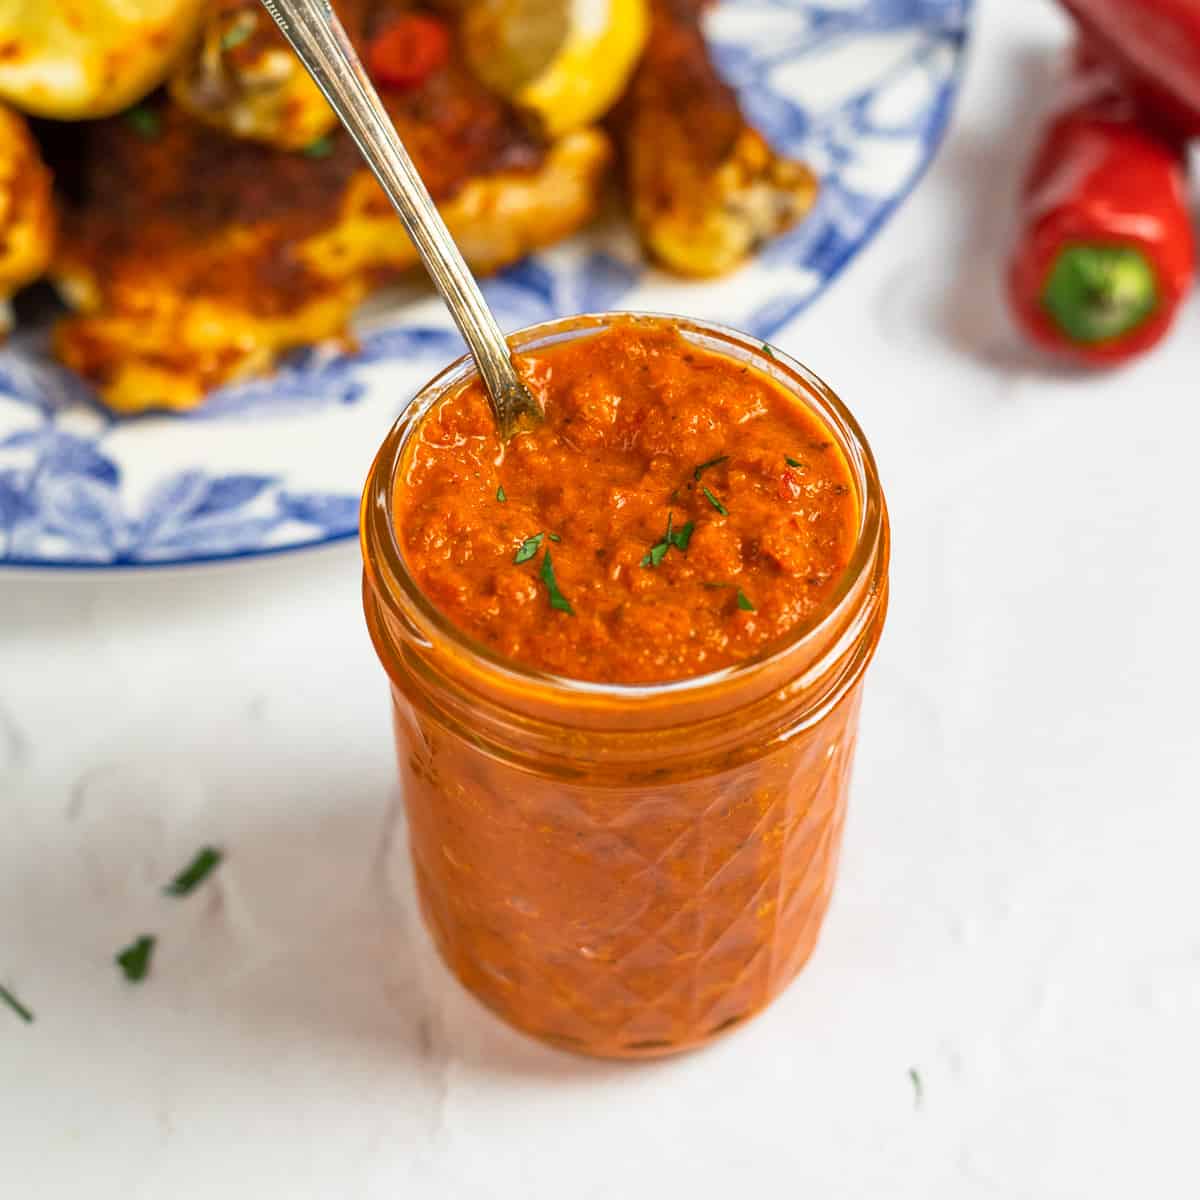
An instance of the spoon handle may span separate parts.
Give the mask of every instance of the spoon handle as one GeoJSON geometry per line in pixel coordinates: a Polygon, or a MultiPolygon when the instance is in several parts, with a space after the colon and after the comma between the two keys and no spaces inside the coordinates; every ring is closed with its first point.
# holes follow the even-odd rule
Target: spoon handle
{"type": "Polygon", "coordinates": [[[540,407],[516,374],[508,345],[475,280],[440,215],[328,0],[261,0],[351,136],[400,217],[431,278],[446,303],[477,364],[494,409],[500,437],[506,441],[523,416],[541,417],[540,407]]]}

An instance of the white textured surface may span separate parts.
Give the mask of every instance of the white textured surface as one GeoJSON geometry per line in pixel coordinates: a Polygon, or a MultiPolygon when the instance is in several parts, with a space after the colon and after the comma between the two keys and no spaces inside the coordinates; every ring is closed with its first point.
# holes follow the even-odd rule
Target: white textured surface
{"type": "Polygon", "coordinates": [[[1200,740],[1196,732],[1198,562],[1196,476],[1198,306],[1153,359],[1102,380],[1049,374],[1022,354],[1004,325],[993,283],[1030,111],[1044,95],[1045,54],[1064,34],[1050,7],[1031,0],[988,0],[954,135],[917,197],[815,311],[780,341],[830,380],[858,412],[881,460],[895,524],[894,607],[870,684],[840,888],[818,954],[796,985],[760,1020],[702,1054],[650,1066],[591,1064],[545,1050],[496,1025],[448,982],[416,929],[400,857],[386,853],[396,802],[384,684],[362,628],[354,548],[174,575],[0,580],[0,977],[38,1013],[31,1027],[0,1011],[0,1195],[17,1198],[410,1197],[533,1200],[750,1195],[930,1200],[1194,1197],[1200,1190],[1194,1145],[1200,1098],[1200,740]],[[212,885],[182,903],[162,898],[159,886],[207,839],[230,851],[212,885]],[[144,930],[161,936],[152,979],[131,990],[110,964],[113,952],[144,930]],[[915,1106],[910,1067],[923,1077],[924,1103],[915,1106]]]}

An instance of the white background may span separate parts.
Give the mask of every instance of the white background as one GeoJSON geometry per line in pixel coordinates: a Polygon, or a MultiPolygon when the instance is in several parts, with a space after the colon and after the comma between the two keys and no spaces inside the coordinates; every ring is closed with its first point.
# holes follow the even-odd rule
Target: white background
{"type": "Polygon", "coordinates": [[[0,1196],[17,1198],[508,1197],[522,1200],[755,1196],[934,1200],[1195,1197],[1200,1191],[1195,1145],[1200,1095],[1200,741],[1196,732],[1200,307],[1188,308],[1172,341],[1147,361],[1104,378],[1049,371],[1023,352],[1005,323],[996,283],[1018,173],[1064,25],[1040,0],[984,0],[965,92],[948,144],[916,196],[816,309],[778,340],[832,382],[859,415],[881,462],[895,529],[894,608],[869,687],[840,887],[816,958],[767,1015],[704,1053],[645,1067],[590,1063],[541,1049],[481,1014],[434,962],[412,915],[402,856],[387,847],[397,804],[384,682],[361,623],[357,549],[352,545],[272,561],[108,579],[0,577],[0,978],[37,1011],[31,1027],[0,1011],[0,1196]],[[184,902],[164,899],[160,886],[207,839],[230,851],[211,885],[184,902]],[[112,966],[112,954],[142,931],[161,938],[151,980],[130,989],[112,966]]]}

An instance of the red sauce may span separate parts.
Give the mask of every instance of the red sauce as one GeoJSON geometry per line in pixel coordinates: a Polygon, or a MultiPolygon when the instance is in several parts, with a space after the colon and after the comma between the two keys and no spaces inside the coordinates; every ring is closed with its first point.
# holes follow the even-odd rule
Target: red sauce
{"type": "Polygon", "coordinates": [[[405,560],[417,584],[453,624],[504,657],[569,678],[627,684],[662,682],[704,674],[752,657],[778,639],[811,624],[826,612],[855,545],[859,508],[848,464],[822,421],[764,373],[689,343],[670,327],[628,320],[588,337],[539,350],[518,360],[523,376],[544,405],[545,422],[501,445],[482,386],[477,380],[439,400],[416,431],[397,480],[395,510],[405,560]]]}

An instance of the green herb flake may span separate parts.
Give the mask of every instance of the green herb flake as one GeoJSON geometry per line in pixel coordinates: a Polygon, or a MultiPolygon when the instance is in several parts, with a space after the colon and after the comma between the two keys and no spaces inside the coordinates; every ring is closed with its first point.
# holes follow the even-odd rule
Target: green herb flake
{"type": "Polygon", "coordinates": [[[250,38],[254,30],[256,22],[252,13],[244,15],[223,34],[220,40],[220,46],[223,51],[230,51],[243,44],[250,38]]]}
{"type": "Polygon", "coordinates": [[[574,615],[573,607],[559,589],[556,579],[550,550],[547,548],[544,555],[540,575],[548,590],[551,608],[569,615],[574,615]]]}
{"type": "Polygon", "coordinates": [[[156,944],[156,938],[150,935],[143,935],[115,956],[115,961],[121,968],[128,982],[138,983],[144,980],[149,972],[151,960],[156,944]]]}
{"type": "Polygon", "coordinates": [[[34,1022],[35,1018],[33,1012],[28,1008],[8,989],[0,984],[0,1000],[6,1005],[23,1021],[28,1024],[34,1022]]]}
{"type": "Polygon", "coordinates": [[[770,358],[774,360],[776,357],[770,345],[764,342],[761,346],[761,350],[770,358]]]}
{"type": "Polygon", "coordinates": [[[161,132],[162,124],[161,117],[156,110],[143,106],[139,106],[128,110],[125,114],[125,120],[140,137],[149,140],[156,138],[161,132]]]}
{"type": "Polygon", "coordinates": [[[803,468],[803,462],[789,456],[785,456],[785,462],[789,467],[798,468],[803,468]]]}
{"type": "Polygon", "coordinates": [[[693,476],[696,481],[700,480],[704,472],[709,469],[728,461],[730,457],[729,455],[721,455],[697,466],[693,472],[693,476]]]}
{"type": "Polygon", "coordinates": [[[540,532],[523,540],[514,557],[514,563],[520,565],[534,558],[539,551],[542,545],[544,534],[540,532]]]}
{"type": "Polygon", "coordinates": [[[923,1083],[922,1078],[917,1068],[911,1067],[908,1072],[908,1075],[913,1088],[914,1098],[914,1108],[919,1110],[922,1107],[924,1095],[923,1083]]]}
{"type": "Polygon", "coordinates": [[[496,500],[500,503],[507,503],[507,496],[503,486],[498,486],[496,493],[496,500]]]}
{"type": "Polygon", "coordinates": [[[673,512],[669,512],[665,536],[650,549],[641,561],[641,566],[655,568],[659,566],[673,545],[685,551],[691,536],[692,522],[677,533],[673,527],[673,512]]]}
{"type": "Polygon", "coordinates": [[[734,586],[733,584],[726,582],[703,582],[702,587],[708,590],[720,590],[730,588],[734,586]]]}
{"type": "Polygon", "coordinates": [[[560,543],[562,539],[558,534],[554,533],[550,533],[548,536],[550,540],[555,543],[560,543]]]}
{"type": "Polygon", "coordinates": [[[220,863],[223,858],[222,851],[208,845],[199,851],[188,866],[164,889],[167,894],[180,897],[188,895],[205,880],[220,863]]]}
{"type": "Polygon", "coordinates": [[[673,533],[670,537],[671,544],[682,552],[687,552],[693,532],[695,527],[693,522],[689,521],[678,530],[673,533]]]}
{"type": "Polygon", "coordinates": [[[706,498],[713,508],[722,516],[729,516],[728,511],[722,503],[708,487],[704,487],[702,490],[706,498]]]}
{"type": "Polygon", "coordinates": [[[755,612],[756,610],[753,604],[743,591],[739,588],[737,592],[737,600],[738,608],[747,612],[755,612]]]}
{"type": "Polygon", "coordinates": [[[328,157],[332,154],[334,146],[333,139],[329,136],[323,136],[313,141],[303,148],[302,153],[310,159],[323,159],[328,157]]]}

